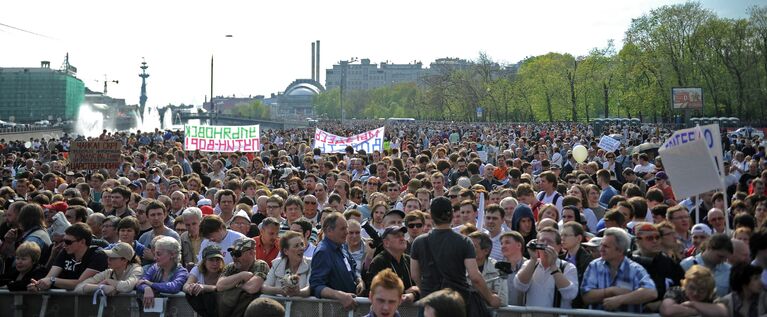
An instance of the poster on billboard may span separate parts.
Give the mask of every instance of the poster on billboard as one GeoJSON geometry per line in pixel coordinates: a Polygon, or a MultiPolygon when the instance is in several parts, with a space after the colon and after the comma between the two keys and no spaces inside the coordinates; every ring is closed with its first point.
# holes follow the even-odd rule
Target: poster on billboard
{"type": "Polygon", "coordinates": [[[702,88],[690,87],[676,87],[672,89],[672,109],[694,109],[699,110],[703,108],[703,92],[702,88]]]}

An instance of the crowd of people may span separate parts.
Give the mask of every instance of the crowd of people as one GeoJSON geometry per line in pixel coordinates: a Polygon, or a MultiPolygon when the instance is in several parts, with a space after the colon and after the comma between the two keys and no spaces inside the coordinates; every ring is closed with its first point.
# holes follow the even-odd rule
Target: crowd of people
{"type": "MultiPolygon", "coordinates": [[[[12,291],[44,292],[53,288],[106,296],[136,292],[143,306],[150,309],[163,294],[184,293],[190,306],[201,316],[237,316],[285,312],[279,303],[261,295],[336,299],[346,310],[357,307],[356,297],[369,297],[372,316],[397,316],[401,303],[421,304],[424,316],[488,316],[492,308],[510,306],[580,308],[639,313],[657,312],[664,316],[747,316],[767,314],[767,162],[764,139],[723,137],[726,191],[707,192],[695,197],[675,197],[671,180],[655,150],[671,131],[660,125],[613,126],[598,132],[584,124],[513,124],[418,122],[386,125],[385,144],[369,152],[348,146],[343,153],[323,153],[313,146],[314,128],[261,131],[262,151],[254,153],[184,152],[183,131],[107,132],[91,140],[118,140],[124,145],[119,169],[73,170],[68,161],[70,142],[86,140],[82,136],[25,142],[0,140],[3,164],[0,194],[0,286],[12,291]],[[616,135],[622,146],[613,153],[597,147],[601,136],[616,135]],[[578,144],[587,147],[588,157],[579,163],[571,151],[578,144]]],[[[351,135],[380,127],[377,121],[320,124],[323,130],[339,135],[351,135]]]]}

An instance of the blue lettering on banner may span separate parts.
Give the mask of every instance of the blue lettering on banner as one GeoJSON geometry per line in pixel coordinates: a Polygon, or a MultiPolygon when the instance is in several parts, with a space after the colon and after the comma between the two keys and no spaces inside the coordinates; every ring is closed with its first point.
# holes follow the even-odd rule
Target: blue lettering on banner
{"type": "Polygon", "coordinates": [[[375,137],[374,142],[372,149],[369,151],[367,152],[369,153],[373,152],[377,150],[383,152],[383,148],[382,139],[380,138],[376,138],[375,137]]]}
{"type": "Polygon", "coordinates": [[[707,129],[704,130],[704,135],[706,142],[707,140],[707,145],[709,149],[713,148],[714,144],[713,143],[713,138],[711,130],[707,129]]]}

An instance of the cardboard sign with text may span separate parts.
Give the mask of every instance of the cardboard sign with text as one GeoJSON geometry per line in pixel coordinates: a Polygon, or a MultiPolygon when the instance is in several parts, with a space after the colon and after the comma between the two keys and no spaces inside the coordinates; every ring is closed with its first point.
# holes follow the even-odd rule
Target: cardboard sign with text
{"type": "Polygon", "coordinates": [[[95,170],[103,168],[114,170],[118,169],[122,161],[121,153],[122,145],[119,141],[93,140],[95,141],[75,141],[71,143],[69,155],[70,164],[70,168],[74,170],[95,170]]]}

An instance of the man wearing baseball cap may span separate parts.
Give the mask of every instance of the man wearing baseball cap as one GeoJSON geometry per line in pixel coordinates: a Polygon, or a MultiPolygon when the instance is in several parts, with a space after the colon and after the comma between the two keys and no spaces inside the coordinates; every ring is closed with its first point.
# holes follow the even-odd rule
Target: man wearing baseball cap
{"type": "Polygon", "coordinates": [[[672,187],[669,183],[668,176],[664,171],[660,171],[655,174],[655,185],[650,188],[650,189],[654,188],[658,188],[663,192],[666,205],[672,206],[677,204],[676,199],[673,192],[672,187]]]}
{"type": "Polygon", "coordinates": [[[713,233],[710,227],[703,223],[698,223],[692,227],[691,231],[692,241],[693,245],[685,251],[685,256],[693,256],[698,254],[702,251],[701,248],[708,239],[713,233]]]}
{"type": "Polygon", "coordinates": [[[640,222],[635,225],[634,230],[636,237],[636,243],[637,249],[632,254],[631,259],[643,266],[655,283],[658,295],[657,299],[645,304],[645,308],[653,312],[657,312],[668,287],[680,285],[680,281],[684,278],[684,272],[680,265],[662,252],[660,231],[657,226],[646,222],[640,222]]]}
{"type": "Polygon", "coordinates": [[[407,248],[407,241],[404,236],[407,231],[407,227],[394,225],[386,228],[382,234],[382,238],[383,251],[374,257],[368,269],[367,274],[364,279],[366,288],[362,295],[367,295],[371,289],[371,284],[374,277],[381,271],[387,268],[393,269],[395,274],[403,281],[405,289],[404,299],[408,302],[414,302],[417,298],[417,288],[412,280],[410,276],[410,256],[404,253],[407,248]]]}
{"type": "Polygon", "coordinates": [[[250,301],[258,297],[269,270],[269,267],[266,262],[256,259],[255,242],[252,238],[243,237],[236,240],[228,250],[234,260],[224,268],[222,275],[216,283],[216,288],[219,293],[219,316],[242,316],[250,301]]]}

